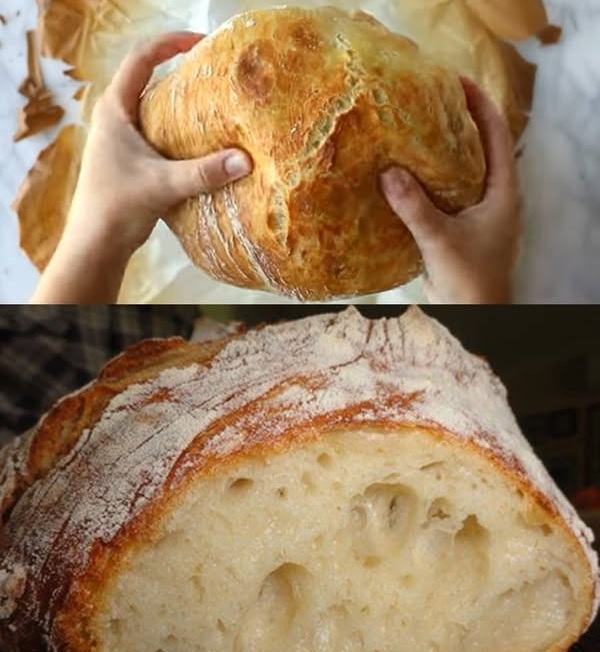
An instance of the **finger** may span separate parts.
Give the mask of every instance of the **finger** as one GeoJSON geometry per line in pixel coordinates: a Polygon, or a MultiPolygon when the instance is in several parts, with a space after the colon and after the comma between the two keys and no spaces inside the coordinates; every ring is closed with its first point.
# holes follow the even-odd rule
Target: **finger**
{"type": "Polygon", "coordinates": [[[190,32],[172,32],[163,35],[145,44],[131,52],[124,60],[117,71],[107,91],[124,107],[129,118],[133,121],[137,121],[137,115],[140,97],[152,76],[155,67],[167,60],[177,55],[188,51],[205,37],[201,34],[190,32]]]}
{"type": "Polygon", "coordinates": [[[424,283],[423,290],[428,302],[432,305],[438,305],[443,303],[437,290],[430,278],[427,278],[424,283]]]}
{"type": "Polygon", "coordinates": [[[250,174],[253,166],[250,158],[244,151],[233,149],[216,153],[201,159],[181,161],[173,161],[165,162],[164,167],[165,191],[167,192],[166,203],[174,205],[186,199],[200,194],[213,192],[250,174]]]}
{"type": "Polygon", "coordinates": [[[422,252],[437,242],[443,232],[443,214],[439,212],[426,195],[420,185],[411,174],[399,168],[394,168],[389,170],[382,175],[382,189],[386,198],[392,209],[405,224],[412,234],[422,252]]]}
{"type": "Polygon", "coordinates": [[[485,150],[488,169],[487,192],[486,199],[494,199],[498,197],[506,197],[507,193],[512,191],[516,176],[514,160],[514,141],[508,125],[506,121],[492,100],[481,90],[477,84],[468,78],[462,77],[461,79],[465,92],[469,109],[479,129],[485,150]]]}

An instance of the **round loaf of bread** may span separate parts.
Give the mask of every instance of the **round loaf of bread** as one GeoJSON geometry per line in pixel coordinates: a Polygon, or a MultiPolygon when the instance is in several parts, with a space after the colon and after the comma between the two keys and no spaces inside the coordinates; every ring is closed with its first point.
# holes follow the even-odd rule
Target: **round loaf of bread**
{"type": "Polygon", "coordinates": [[[178,340],[144,342],[110,363],[95,382],[59,403],[27,437],[0,451],[0,648],[5,652],[417,652],[565,652],[590,623],[598,605],[598,561],[591,547],[593,536],[552,481],[516,425],[503,388],[484,361],[466,353],[444,328],[415,309],[400,319],[368,321],[352,309],[340,315],[324,315],[194,345],[178,340]]]}
{"type": "Polygon", "coordinates": [[[197,158],[223,148],[240,147],[250,153],[255,165],[253,176],[213,194],[190,199],[171,212],[166,219],[194,263],[219,280],[242,287],[270,291],[305,300],[323,300],[367,294],[391,289],[414,279],[422,270],[421,256],[410,233],[388,205],[380,189],[379,174],[394,164],[410,170],[421,182],[434,202],[444,211],[457,212],[481,200],[487,168],[479,134],[470,114],[458,75],[426,58],[412,41],[392,33],[370,15],[327,7],[312,10],[285,7],[246,13],[233,18],[196,47],[177,70],[148,89],[141,104],[141,124],[145,137],[161,154],[173,159],[197,158]]]}

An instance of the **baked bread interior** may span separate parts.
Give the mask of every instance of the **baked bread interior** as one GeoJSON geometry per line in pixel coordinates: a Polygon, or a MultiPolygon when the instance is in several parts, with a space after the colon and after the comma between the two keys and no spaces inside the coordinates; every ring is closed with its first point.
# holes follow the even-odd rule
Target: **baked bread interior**
{"type": "Polygon", "coordinates": [[[130,650],[134,652],[231,650],[235,652],[334,651],[521,652],[565,650],[578,634],[577,586],[585,586],[585,569],[565,532],[479,455],[459,449],[420,429],[409,427],[391,433],[369,428],[329,434],[322,443],[303,446],[292,452],[247,460],[197,485],[165,521],[161,533],[153,545],[128,557],[123,572],[107,587],[106,602],[97,622],[107,650],[130,650]]]}

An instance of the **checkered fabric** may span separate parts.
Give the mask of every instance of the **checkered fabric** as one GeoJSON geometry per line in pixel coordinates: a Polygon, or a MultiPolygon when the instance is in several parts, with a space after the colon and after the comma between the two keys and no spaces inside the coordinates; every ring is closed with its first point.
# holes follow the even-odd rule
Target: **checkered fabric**
{"type": "Polygon", "coordinates": [[[196,307],[121,306],[75,307],[20,306],[16,307],[0,307],[0,445],[31,428],[44,413],[62,396],[80,388],[94,378],[105,363],[135,342],[152,337],[190,336],[199,311],[196,307]]]}

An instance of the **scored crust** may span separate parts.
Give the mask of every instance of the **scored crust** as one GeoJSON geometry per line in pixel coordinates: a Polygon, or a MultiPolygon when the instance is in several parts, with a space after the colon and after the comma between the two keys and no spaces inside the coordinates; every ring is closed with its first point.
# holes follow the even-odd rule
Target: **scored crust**
{"type": "Polygon", "coordinates": [[[214,342],[190,345],[178,339],[143,342],[109,364],[94,383],[60,402],[26,438],[1,451],[0,505],[4,524],[0,544],[0,642],[6,651],[95,650],[93,622],[111,575],[118,572],[121,558],[156,537],[162,519],[199,478],[225,472],[241,460],[294,450],[302,444],[344,430],[375,429],[386,433],[411,426],[485,456],[565,534],[581,568],[582,583],[567,645],[572,643],[591,621],[598,606],[597,558],[591,547],[593,536],[555,485],[520,432],[506,401],[506,392],[484,361],[467,354],[444,328],[415,309],[400,318],[370,322],[351,309],[340,315],[326,315],[254,331],[214,342]]]}
{"type": "Polygon", "coordinates": [[[373,293],[394,288],[415,278],[422,270],[421,258],[412,236],[388,205],[379,187],[379,173],[396,164],[414,173],[438,207],[453,214],[477,203],[483,194],[486,166],[479,133],[470,115],[458,76],[423,55],[412,41],[392,33],[368,14],[327,7],[313,10],[282,8],[251,12],[234,17],[197,46],[176,71],[149,88],[141,104],[141,124],[145,137],[161,154],[174,159],[197,158],[226,147],[240,146],[251,154],[256,168],[250,177],[220,191],[188,200],[169,215],[168,221],[194,263],[218,279],[238,286],[272,291],[305,300],[318,300],[373,293]]]}

